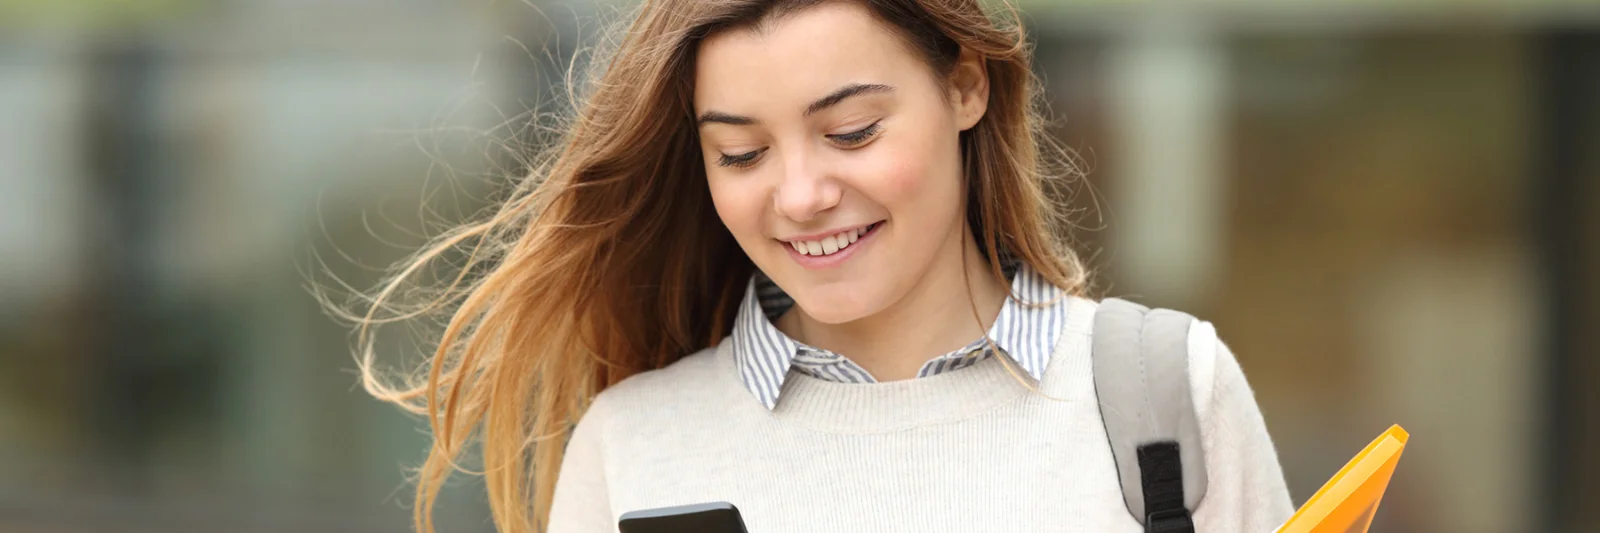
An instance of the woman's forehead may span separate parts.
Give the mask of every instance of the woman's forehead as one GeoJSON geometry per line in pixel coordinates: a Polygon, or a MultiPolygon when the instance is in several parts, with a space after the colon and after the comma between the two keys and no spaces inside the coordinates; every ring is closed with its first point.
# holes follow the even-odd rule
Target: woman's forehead
{"type": "Polygon", "coordinates": [[[829,2],[783,17],[759,31],[741,28],[714,34],[702,42],[697,52],[694,101],[697,111],[708,109],[741,114],[772,106],[809,102],[847,83],[879,83],[903,86],[902,78],[917,74],[924,68],[893,31],[858,3],[829,2]]]}

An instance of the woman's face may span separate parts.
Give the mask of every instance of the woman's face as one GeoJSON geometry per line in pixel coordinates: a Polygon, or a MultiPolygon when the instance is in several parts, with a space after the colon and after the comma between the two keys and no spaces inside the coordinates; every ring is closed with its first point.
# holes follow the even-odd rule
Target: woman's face
{"type": "Polygon", "coordinates": [[[756,265],[794,298],[806,315],[824,323],[839,324],[870,316],[898,302],[937,269],[958,271],[965,223],[958,135],[981,118],[988,95],[981,62],[965,54],[948,77],[938,76],[894,31],[857,3],[833,1],[784,17],[760,30],[736,29],[711,36],[700,45],[696,62],[694,104],[711,194],[720,218],[756,265]]]}

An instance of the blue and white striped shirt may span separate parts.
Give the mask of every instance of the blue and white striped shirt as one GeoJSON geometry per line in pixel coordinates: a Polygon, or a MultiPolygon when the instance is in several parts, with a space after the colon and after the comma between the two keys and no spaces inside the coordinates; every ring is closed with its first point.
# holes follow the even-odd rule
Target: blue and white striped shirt
{"type": "MultiPolygon", "coordinates": [[[[877,381],[856,363],[837,353],[803,344],[790,338],[774,325],[773,321],[794,305],[793,300],[759,270],[751,279],[737,315],[730,340],[739,372],[746,388],[769,409],[774,408],[788,372],[792,370],[822,380],[845,383],[871,383],[877,381]]],[[[1012,279],[1011,293],[987,335],[997,347],[1036,382],[1041,379],[1056,342],[1069,300],[1059,289],[1024,264],[1006,271],[1012,279]]],[[[917,377],[922,378],[970,366],[994,355],[985,338],[980,338],[959,349],[929,360],[919,370],[917,377]]]]}

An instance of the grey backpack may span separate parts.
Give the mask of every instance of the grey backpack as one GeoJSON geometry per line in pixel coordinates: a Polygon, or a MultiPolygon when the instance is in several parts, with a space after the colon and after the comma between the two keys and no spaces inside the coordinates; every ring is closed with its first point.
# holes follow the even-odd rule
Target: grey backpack
{"type": "Polygon", "coordinates": [[[1207,476],[1196,411],[1190,388],[1187,341],[1189,328],[1198,321],[1190,315],[1167,309],[1151,309],[1125,300],[1110,298],[1101,302],[1093,325],[1092,370],[1100,409],[1117,468],[1124,499],[1129,511],[1145,528],[1146,533],[1194,533],[1192,514],[1205,495],[1207,476]]]}

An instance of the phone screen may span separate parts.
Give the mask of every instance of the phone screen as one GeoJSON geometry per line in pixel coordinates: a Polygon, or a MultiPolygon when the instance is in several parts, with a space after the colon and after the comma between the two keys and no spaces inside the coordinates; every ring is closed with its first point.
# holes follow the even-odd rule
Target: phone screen
{"type": "Polygon", "coordinates": [[[619,520],[620,533],[747,533],[738,509],[730,503],[724,502],[709,503],[625,512],[619,520]]]}

